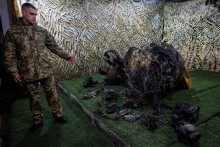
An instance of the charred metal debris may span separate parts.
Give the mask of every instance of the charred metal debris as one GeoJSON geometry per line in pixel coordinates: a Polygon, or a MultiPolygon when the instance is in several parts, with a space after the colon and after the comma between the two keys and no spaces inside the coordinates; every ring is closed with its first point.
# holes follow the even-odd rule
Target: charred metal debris
{"type": "MultiPolygon", "coordinates": [[[[199,116],[199,107],[193,106],[186,103],[177,103],[175,107],[166,106],[169,109],[173,112],[172,120],[162,121],[158,120],[165,115],[160,107],[165,106],[160,102],[168,92],[178,87],[182,87],[182,85],[186,85],[184,77],[184,59],[180,54],[173,46],[166,43],[162,43],[158,45],[153,43],[150,46],[143,50],[133,47],[129,48],[124,57],[116,50],[110,50],[104,53],[104,59],[109,65],[107,72],[100,71],[101,74],[106,73],[106,78],[100,87],[94,91],[85,95],[83,98],[88,99],[101,93],[102,93],[96,105],[96,110],[97,114],[105,118],[113,120],[117,120],[120,118],[127,119],[130,123],[142,117],[141,124],[147,126],[150,131],[153,131],[164,124],[171,126],[178,135],[178,140],[186,144],[193,144],[197,142],[201,135],[197,132],[195,127],[191,124],[197,120],[199,116]],[[125,95],[122,106],[117,105],[118,96],[117,92],[106,86],[109,85],[114,85],[117,84],[125,85],[125,95]],[[141,107],[147,108],[150,104],[154,110],[154,114],[146,114],[142,115],[131,113],[131,109],[141,107]],[[107,109],[105,114],[102,109],[102,108],[104,101],[107,109]],[[116,58],[112,59],[110,54],[113,54],[116,58]],[[116,113],[116,115],[112,117],[111,113],[116,113]]],[[[95,83],[86,81],[93,81],[91,77],[88,77],[82,84],[87,85],[86,83],[95,83]]]]}
{"type": "Polygon", "coordinates": [[[172,117],[172,121],[171,125],[174,129],[174,130],[178,135],[178,140],[184,143],[189,145],[194,144],[200,140],[201,134],[198,132],[197,131],[195,126],[190,123],[192,123],[196,122],[196,121],[199,117],[199,112],[200,108],[196,106],[191,106],[190,104],[186,103],[177,103],[173,109],[172,110],[173,113],[172,117]]]}
{"type": "Polygon", "coordinates": [[[85,88],[90,87],[91,87],[96,84],[98,83],[98,81],[94,81],[90,75],[89,77],[88,77],[83,81],[83,85],[85,88]]]}

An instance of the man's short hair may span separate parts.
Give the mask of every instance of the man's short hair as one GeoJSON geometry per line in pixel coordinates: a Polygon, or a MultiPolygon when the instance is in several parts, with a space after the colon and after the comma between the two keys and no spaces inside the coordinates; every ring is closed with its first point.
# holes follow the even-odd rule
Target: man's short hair
{"type": "Polygon", "coordinates": [[[36,7],[35,8],[32,4],[28,3],[24,3],[21,8],[24,12],[26,8],[32,8],[36,10],[37,10],[36,7]]]}

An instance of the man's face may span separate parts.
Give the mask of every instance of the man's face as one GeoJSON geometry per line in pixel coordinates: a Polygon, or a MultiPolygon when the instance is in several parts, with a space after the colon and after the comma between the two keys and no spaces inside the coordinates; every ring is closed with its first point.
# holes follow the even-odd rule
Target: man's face
{"type": "Polygon", "coordinates": [[[27,24],[34,24],[36,21],[37,10],[36,10],[32,8],[27,8],[23,10],[22,9],[22,13],[23,21],[27,24]]]}

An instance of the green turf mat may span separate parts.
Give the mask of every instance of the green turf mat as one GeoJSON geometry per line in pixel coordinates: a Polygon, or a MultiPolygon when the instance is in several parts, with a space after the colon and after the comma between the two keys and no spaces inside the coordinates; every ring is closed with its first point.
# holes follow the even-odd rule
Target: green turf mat
{"type": "Polygon", "coordinates": [[[31,114],[29,108],[28,99],[20,99],[13,103],[10,108],[10,111],[5,114],[3,118],[3,122],[1,132],[3,135],[3,146],[8,146],[15,147],[13,146],[30,147],[46,147],[50,146],[55,147],[86,146],[90,147],[93,146],[107,146],[111,147],[115,146],[110,139],[106,137],[103,133],[98,130],[98,128],[92,125],[90,120],[84,115],[80,109],[76,106],[62,93],[58,92],[63,107],[63,111],[68,120],[67,124],[60,124],[55,121],[52,116],[44,94],[41,93],[41,98],[42,108],[44,115],[44,125],[40,131],[32,133],[29,133],[28,130],[31,124],[31,114]]]}
{"type": "Polygon", "coordinates": [[[205,71],[201,70],[197,70],[195,71],[191,71],[189,72],[190,76],[198,79],[202,79],[208,81],[220,82],[220,74],[219,72],[205,71]]]}
{"type": "MultiPolygon", "coordinates": [[[[167,126],[163,126],[154,132],[148,131],[146,127],[140,124],[140,120],[133,123],[128,122],[122,119],[115,121],[105,119],[99,116],[95,113],[96,107],[96,103],[100,94],[97,96],[90,99],[84,100],[82,97],[86,94],[96,89],[100,86],[105,76],[97,75],[92,76],[94,80],[98,80],[99,84],[95,87],[91,88],[83,88],[83,82],[84,78],[76,79],[65,81],[59,83],[70,93],[71,93],[77,97],[77,99],[99,119],[103,122],[120,137],[124,139],[126,142],[132,146],[168,146],[176,142],[177,142],[177,137],[171,127],[167,126]]],[[[184,90],[174,91],[169,94],[164,100],[168,105],[173,106],[178,102],[186,102],[192,105],[200,106],[200,117],[195,125],[198,125],[209,120],[213,116],[220,112],[219,106],[220,102],[219,100],[220,84],[220,73],[203,71],[191,71],[190,74],[193,84],[193,88],[190,90],[184,90]]],[[[123,98],[125,91],[124,87],[120,86],[109,86],[114,89],[119,93],[119,97],[118,104],[122,106],[123,98]]],[[[140,108],[131,111],[134,113],[141,114],[149,114],[153,111],[151,107],[147,108],[148,109],[140,108]]],[[[171,111],[164,109],[167,116],[161,120],[167,120],[171,118],[171,111]]],[[[202,137],[201,140],[204,141],[207,139],[202,137]]],[[[104,103],[102,107],[106,107],[104,103]]]]}

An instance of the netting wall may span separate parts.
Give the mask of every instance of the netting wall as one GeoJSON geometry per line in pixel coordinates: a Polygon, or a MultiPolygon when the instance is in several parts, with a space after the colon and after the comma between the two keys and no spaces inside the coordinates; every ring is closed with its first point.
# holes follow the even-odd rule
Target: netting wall
{"type": "Polygon", "coordinates": [[[38,0],[33,2],[35,6],[39,9],[38,14],[38,24],[48,30],[55,38],[59,45],[70,53],[76,59],[76,63],[73,67],[66,62],[52,54],[51,57],[54,62],[54,71],[56,74],[58,79],[66,79],[74,77],[79,77],[92,74],[97,73],[98,68],[102,68],[107,65],[102,58],[105,51],[112,49],[118,50],[123,55],[125,54],[129,47],[133,47],[144,48],[153,42],[160,43],[162,39],[163,6],[162,3],[146,2],[143,1],[138,3],[128,0],[80,0],[76,1],[70,0],[38,0]]]}
{"type": "MultiPolygon", "coordinates": [[[[186,65],[189,69],[199,69],[204,70],[215,71],[220,72],[220,13],[217,7],[214,7],[214,5],[205,5],[206,0],[193,0],[195,1],[190,1],[179,3],[166,3],[164,9],[164,22],[163,37],[163,41],[167,41],[168,43],[172,43],[173,45],[184,57],[186,65]]],[[[216,4],[219,5],[220,1],[216,4]]]]}
{"type": "Polygon", "coordinates": [[[114,49],[124,55],[130,47],[136,47],[142,49],[146,48],[151,43],[158,43],[165,41],[173,45],[181,54],[184,57],[187,68],[194,69],[198,69],[214,71],[220,72],[220,51],[219,47],[220,41],[220,14],[217,7],[210,5],[205,5],[205,0],[194,0],[183,2],[175,2],[162,3],[162,0],[143,0],[139,2],[135,2],[131,0],[48,0],[28,0],[38,8],[38,16],[37,20],[39,25],[47,29],[55,38],[60,47],[67,51],[75,58],[76,62],[73,66],[51,53],[50,57],[53,61],[53,68],[57,80],[67,79],[89,75],[97,73],[99,68],[106,68],[107,65],[102,58],[104,53],[108,50],[114,49]]]}

